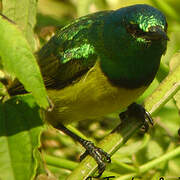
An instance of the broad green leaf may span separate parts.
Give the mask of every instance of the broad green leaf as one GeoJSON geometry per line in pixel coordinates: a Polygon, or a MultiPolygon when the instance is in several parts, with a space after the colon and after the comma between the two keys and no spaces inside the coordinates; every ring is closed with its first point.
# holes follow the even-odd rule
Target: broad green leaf
{"type": "Polygon", "coordinates": [[[39,145],[40,135],[43,129],[43,123],[40,117],[39,112],[39,108],[35,102],[32,95],[25,95],[23,96],[15,97],[10,99],[3,104],[0,104],[0,164],[0,179],[5,180],[29,180],[34,178],[37,167],[36,152],[39,145]]]}
{"type": "Polygon", "coordinates": [[[44,108],[47,108],[49,104],[48,103],[46,91],[44,86],[39,67],[34,56],[31,51],[31,49],[28,44],[26,40],[23,36],[21,32],[17,28],[15,25],[9,22],[1,16],[0,17],[0,57],[1,57],[4,70],[5,70],[11,74],[16,76],[19,80],[24,86],[27,91],[32,93],[36,100],[39,105],[44,108]]]}
{"type": "Polygon", "coordinates": [[[21,29],[24,34],[30,45],[33,50],[35,49],[35,42],[33,30],[36,22],[36,14],[37,0],[9,0],[2,0],[3,8],[3,14],[16,23],[21,29]]]}

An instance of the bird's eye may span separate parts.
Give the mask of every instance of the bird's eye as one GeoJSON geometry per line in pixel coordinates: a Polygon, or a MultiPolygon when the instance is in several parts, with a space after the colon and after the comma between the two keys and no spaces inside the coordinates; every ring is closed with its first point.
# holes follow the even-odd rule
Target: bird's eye
{"type": "Polygon", "coordinates": [[[128,24],[126,27],[127,31],[134,36],[139,37],[144,35],[144,32],[140,29],[138,24],[128,24]]]}

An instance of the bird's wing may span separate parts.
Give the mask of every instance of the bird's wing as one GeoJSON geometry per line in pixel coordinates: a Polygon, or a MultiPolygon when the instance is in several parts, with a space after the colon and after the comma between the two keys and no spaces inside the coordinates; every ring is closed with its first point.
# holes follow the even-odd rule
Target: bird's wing
{"type": "MultiPolygon", "coordinates": [[[[42,47],[36,54],[37,59],[42,73],[45,84],[47,88],[60,89],[72,83],[78,79],[92,67],[95,63],[98,56],[93,45],[91,37],[97,27],[103,23],[103,18],[112,11],[102,11],[97,13],[91,14],[80,18],[74,21],[70,24],[61,29],[49,40],[47,44],[42,47]]],[[[10,87],[10,94],[25,93],[21,86],[16,83],[10,87]]]]}
{"type": "Polygon", "coordinates": [[[95,34],[95,29],[100,26],[103,22],[103,18],[111,11],[103,11],[97,13],[91,14],[80,18],[74,21],[57,32],[55,36],[37,53],[38,60],[44,79],[47,88],[55,88],[59,89],[64,87],[69,84],[75,81],[90,69],[95,63],[97,59],[98,55],[95,49],[94,44],[91,37],[94,32],[95,34]]]}

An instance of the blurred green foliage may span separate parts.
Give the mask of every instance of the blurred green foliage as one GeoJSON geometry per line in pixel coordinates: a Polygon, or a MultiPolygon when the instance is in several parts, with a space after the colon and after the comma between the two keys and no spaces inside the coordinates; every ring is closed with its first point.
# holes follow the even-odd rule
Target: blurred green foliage
{"type": "MultiPolygon", "coordinates": [[[[134,180],[154,180],[164,176],[164,179],[172,178],[177,179],[180,175],[179,169],[180,165],[180,154],[174,158],[160,163],[156,163],[145,172],[142,170],[150,161],[163,157],[163,155],[175,149],[180,143],[180,138],[178,134],[178,130],[180,126],[180,93],[177,93],[174,99],[168,102],[154,117],[155,124],[146,135],[141,132],[141,131],[128,141],[125,146],[118,150],[112,157],[112,163],[108,166],[104,176],[109,175],[115,175],[117,179],[132,179],[134,174],[138,176],[134,180]],[[141,174],[137,172],[137,168],[142,169],[141,174]]],[[[29,36],[33,37],[32,49],[37,50],[53,36],[57,29],[61,28],[76,18],[81,16],[101,10],[117,9],[125,6],[139,3],[143,4],[145,3],[153,6],[161,10],[166,15],[168,23],[168,35],[170,39],[166,53],[162,60],[163,63],[158,76],[164,77],[169,70],[169,63],[170,65],[170,71],[178,65],[177,59],[180,59],[173,55],[180,50],[180,0],[94,0],[38,0],[37,8],[36,25],[34,19],[31,28],[34,27],[34,36],[31,31],[29,36]]],[[[63,134],[58,132],[51,128],[48,128],[41,137],[42,145],[41,149],[43,153],[43,157],[47,164],[45,168],[43,163],[39,166],[37,179],[58,179],[62,180],[67,178],[67,177],[78,164],[77,162],[80,154],[84,149],[70,138],[63,134]],[[50,171],[52,173],[46,173],[50,171]]],[[[100,140],[119,124],[118,112],[94,121],[84,121],[80,123],[74,123],[72,127],[76,127],[87,137],[91,137],[94,143],[100,140]]],[[[138,100],[138,102],[142,103],[146,97],[150,95],[159,84],[162,78],[157,77],[148,89],[138,100]]],[[[3,89],[2,94],[5,94],[3,84],[0,83],[0,90],[3,89]]],[[[3,7],[0,0],[0,10],[3,7]]],[[[7,2],[7,0],[2,0],[2,2],[7,2]]],[[[11,0],[14,4],[16,0],[11,0]]],[[[27,0],[27,2],[32,2],[31,0],[27,0]]],[[[18,22],[22,22],[20,18],[18,22]]],[[[30,102],[29,106],[32,106],[30,102]]],[[[26,150],[24,149],[24,155],[26,150]]]]}
{"type": "MultiPolygon", "coordinates": [[[[174,54],[180,50],[180,0],[162,0],[164,1],[156,0],[120,0],[39,0],[36,32],[41,39],[42,44],[47,41],[55,31],[57,29],[62,27],[70,22],[71,20],[83,15],[101,10],[116,9],[129,5],[136,4],[143,4],[145,3],[153,6],[161,10],[166,15],[168,23],[168,35],[170,39],[167,50],[166,55],[162,57],[162,62],[169,66],[170,60],[174,54]]],[[[128,175],[128,173],[132,173],[132,169],[139,167],[145,163],[161,156],[165,153],[171,150],[180,143],[180,139],[177,132],[180,126],[180,121],[179,110],[176,105],[176,101],[172,100],[162,108],[160,112],[153,117],[155,121],[155,126],[150,131],[148,135],[140,133],[135,137],[128,141],[126,145],[117,152],[112,158],[112,164],[108,166],[108,171],[119,174],[119,176],[124,175],[128,175]],[[125,164],[128,165],[126,168],[125,164]]],[[[43,149],[46,153],[63,158],[73,160],[77,160],[81,151],[82,153],[82,148],[78,146],[67,136],[57,134],[52,130],[44,133],[42,138],[43,140],[43,149]]],[[[101,139],[116,126],[119,122],[117,115],[110,115],[100,121],[88,122],[89,121],[74,124],[87,136],[92,137],[95,142],[101,139]]],[[[154,180],[163,177],[166,179],[171,178],[178,178],[179,174],[180,160],[180,155],[174,159],[159,164],[147,172],[134,179],[154,180]]],[[[51,164],[49,167],[57,178],[64,179],[70,171],[66,173],[57,168],[53,168],[51,164]]],[[[147,91],[138,101],[141,102],[158,86],[159,82],[155,80],[147,91]]]]}

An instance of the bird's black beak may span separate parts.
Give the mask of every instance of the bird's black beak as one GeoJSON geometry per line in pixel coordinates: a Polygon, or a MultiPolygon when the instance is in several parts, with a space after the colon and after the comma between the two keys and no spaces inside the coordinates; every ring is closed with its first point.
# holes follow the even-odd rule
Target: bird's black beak
{"type": "Polygon", "coordinates": [[[165,41],[169,40],[169,39],[166,32],[165,31],[161,26],[153,26],[149,28],[149,32],[147,34],[147,39],[154,40],[167,40],[165,41]]]}

